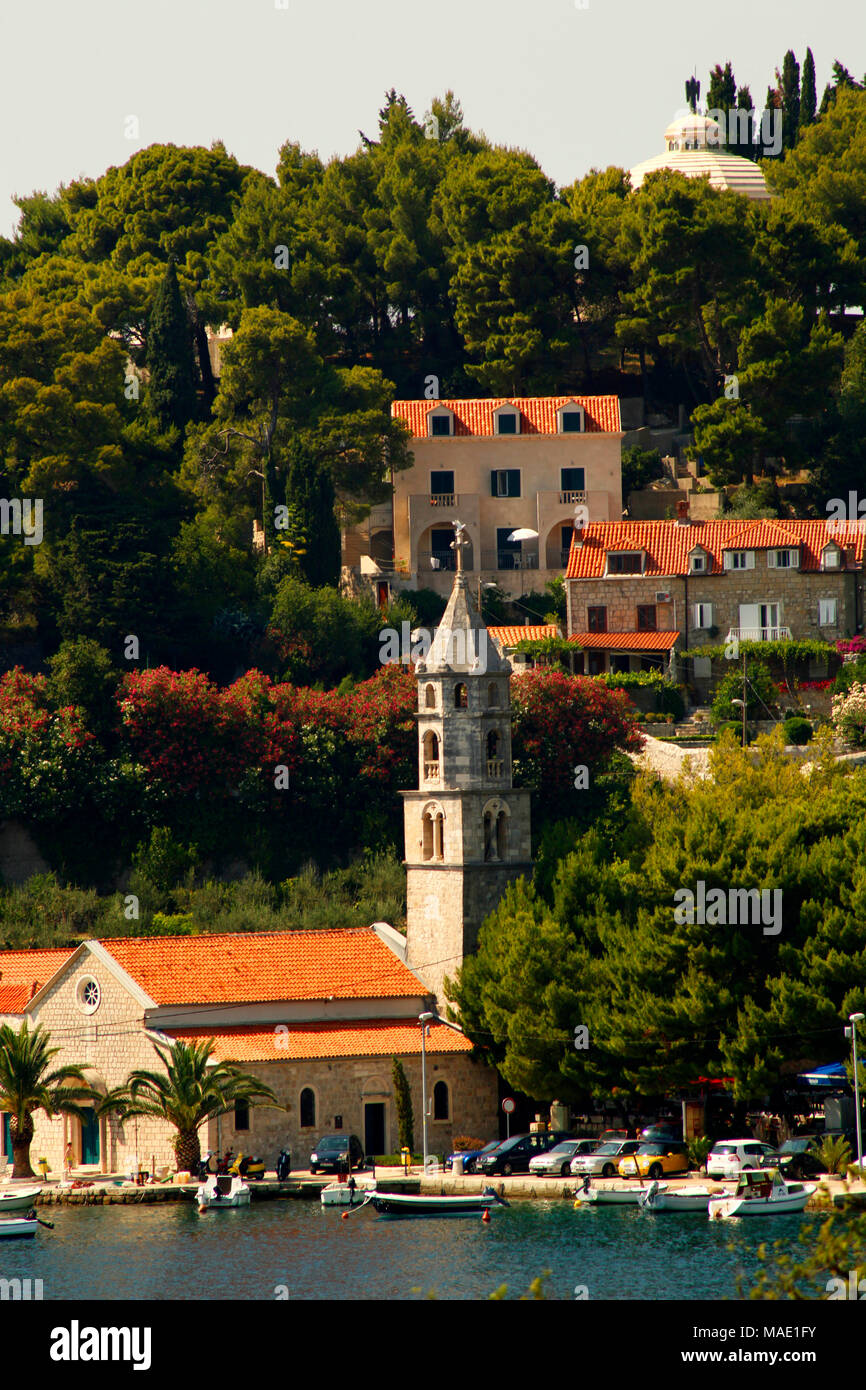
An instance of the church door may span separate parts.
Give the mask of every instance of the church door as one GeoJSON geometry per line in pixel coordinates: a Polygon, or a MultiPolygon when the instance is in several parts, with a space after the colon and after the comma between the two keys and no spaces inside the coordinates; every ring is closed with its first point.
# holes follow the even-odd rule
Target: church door
{"type": "Polygon", "coordinates": [[[81,1121],[81,1163],[87,1165],[94,1165],[100,1162],[100,1144],[99,1121],[93,1110],[89,1110],[87,1121],[81,1121]]]}
{"type": "Polygon", "coordinates": [[[386,1154],[385,1117],[385,1102],[365,1102],[364,1109],[364,1140],[366,1156],[380,1156],[386,1154]]]}

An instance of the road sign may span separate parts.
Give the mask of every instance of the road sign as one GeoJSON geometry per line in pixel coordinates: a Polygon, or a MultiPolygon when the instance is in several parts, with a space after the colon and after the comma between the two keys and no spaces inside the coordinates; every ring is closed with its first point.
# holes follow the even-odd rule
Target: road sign
{"type": "Polygon", "coordinates": [[[515,1112],[516,1106],[514,1099],[508,1097],[502,1100],[502,1108],[505,1113],[509,1115],[515,1112]]]}

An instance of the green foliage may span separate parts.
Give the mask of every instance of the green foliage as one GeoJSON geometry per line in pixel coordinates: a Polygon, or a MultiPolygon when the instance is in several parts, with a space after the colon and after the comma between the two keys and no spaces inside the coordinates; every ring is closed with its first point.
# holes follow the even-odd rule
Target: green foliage
{"type": "Polygon", "coordinates": [[[838,1174],[844,1177],[851,1159],[851,1147],[845,1138],[835,1137],[833,1138],[825,1138],[815,1151],[829,1173],[838,1174]]]}
{"type": "Polygon", "coordinates": [[[659,449],[645,450],[635,446],[622,449],[622,495],[624,504],[627,505],[630,492],[644,489],[650,482],[663,478],[663,471],[661,455],[659,449]]]}
{"type": "Polygon", "coordinates": [[[713,1139],[705,1137],[691,1139],[687,1141],[687,1153],[690,1169],[700,1169],[705,1165],[707,1157],[714,1144],[713,1139]]]}
{"type": "MultiPolygon", "coordinates": [[[[752,662],[748,667],[745,688],[746,714],[748,719],[768,719],[774,717],[774,710],[778,707],[779,691],[771,679],[768,668],[764,664],[752,662]]],[[[740,707],[733,705],[732,700],[744,698],[744,684],[742,672],[738,670],[730,670],[722,677],[716,689],[711,709],[711,717],[715,723],[735,720],[742,715],[740,707]]]]}
{"type": "Polygon", "coordinates": [[[0,1112],[8,1115],[9,1131],[14,1157],[12,1178],[29,1178],[34,1176],[30,1162],[30,1146],[34,1135],[33,1114],[41,1110],[49,1118],[62,1114],[87,1118],[83,1105],[96,1099],[80,1064],[70,1063],[52,1067],[53,1059],[62,1051],[60,1046],[50,1046],[50,1033],[40,1025],[32,1029],[26,1019],[16,1031],[8,1023],[0,1027],[0,1112]]]}
{"type": "Polygon", "coordinates": [[[132,857],[133,868],[163,893],[176,887],[195,866],[198,856],[194,847],[178,844],[168,827],[154,827],[148,841],[141,844],[132,857]]]}
{"type": "Polygon", "coordinates": [[[191,329],[188,316],[181,298],[174,261],[170,260],[155,296],[148,324],[147,349],[148,386],[147,403],[161,433],[173,427],[182,434],[196,410],[196,384],[191,329]]]}
{"type": "Polygon", "coordinates": [[[783,736],[786,744],[793,745],[805,745],[811,741],[813,734],[813,727],[808,719],[801,717],[790,717],[784,721],[782,728],[783,736]]]}
{"type": "Polygon", "coordinates": [[[414,1149],[414,1121],[411,1092],[408,1080],[402,1064],[398,1058],[394,1056],[392,1068],[392,1082],[394,1091],[398,1128],[398,1137],[401,1148],[406,1147],[411,1153],[414,1149]]]}
{"type": "Polygon", "coordinates": [[[73,705],[82,710],[86,726],[95,732],[105,732],[113,726],[116,716],[116,694],[121,674],[114,664],[111,655],[103,646],[87,637],[79,637],[62,642],[58,650],[48,661],[49,675],[46,685],[46,694],[57,705],[73,705]]]}
{"type": "Polygon", "coordinates": [[[764,1242],[756,1248],[761,1267],[750,1289],[743,1275],[737,1279],[738,1297],[758,1301],[847,1299],[862,1297],[857,1282],[866,1263],[866,1215],[834,1211],[820,1225],[810,1222],[802,1226],[798,1234],[798,1242],[804,1249],[799,1261],[790,1253],[788,1240],[777,1240],[769,1249],[764,1242]],[[850,1289],[850,1272],[855,1271],[854,1294],[850,1289]]]}
{"type": "Polygon", "coordinates": [[[866,653],[853,661],[844,663],[840,668],[836,676],[833,686],[834,693],[847,693],[854,684],[866,685],[866,653]]]}

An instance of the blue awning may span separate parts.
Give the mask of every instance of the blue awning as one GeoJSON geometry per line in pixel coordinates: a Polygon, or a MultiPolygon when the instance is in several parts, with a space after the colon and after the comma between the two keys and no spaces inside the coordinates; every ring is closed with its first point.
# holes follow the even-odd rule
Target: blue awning
{"type": "Polygon", "coordinates": [[[810,1086],[821,1087],[837,1087],[847,1082],[846,1066],[843,1062],[827,1064],[808,1073],[798,1074],[797,1080],[810,1086]]]}

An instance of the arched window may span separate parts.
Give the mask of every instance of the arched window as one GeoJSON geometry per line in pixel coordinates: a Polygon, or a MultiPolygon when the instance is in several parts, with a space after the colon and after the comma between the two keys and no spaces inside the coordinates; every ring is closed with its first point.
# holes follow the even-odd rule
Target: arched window
{"type": "Polygon", "coordinates": [[[494,825],[493,816],[490,811],[485,811],[483,819],[484,845],[484,861],[491,861],[496,857],[495,853],[494,836],[494,825]]]}
{"type": "Polygon", "coordinates": [[[446,1121],[450,1118],[449,1089],[446,1081],[440,1080],[435,1083],[433,1091],[433,1119],[446,1121]]]}
{"type": "Polygon", "coordinates": [[[436,705],[435,687],[431,684],[427,684],[425,691],[425,708],[430,709],[435,709],[436,705]]]}
{"type": "Polygon", "coordinates": [[[429,811],[424,811],[422,818],[422,859],[426,861],[432,860],[434,855],[433,818],[429,811]]]}
{"type": "Polygon", "coordinates": [[[307,1087],[301,1090],[300,1099],[300,1128],[316,1128],[316,1101],[314,1092],[311,1088],[307,1087]]]}
{"type": "Polygon", "coordinates": [[[499,733],[495,730],[490,730],[487,735],[487,755],[488,759],[496,759],[499,755],[499,733]]]}
{"type": "Polygon", "coordinates": [[[496,823],[496,838],[497,858],[503,862],[507,857],[508,849],[508,820],[505,810],[499,812],[496,823]]]}
{"type": "Polygon", "coordinates": [[[454,692],[454,707],[457,709],[464,709],[468,708],[468,690],[465,683],[460,683],[456,685],[454,692]]]}
{"type": "Polygon", "coordinates": [[[434,829],[434,856],[436,860],[442,861],[444,858],[444,816],[441,811],[435,816],[434,829]]]}
{"type": "Polygon", "coordinates": [[[235,1131],[249,1131],[249,1102],[244,1099],[237,1099],[234,1104],[234,1127],[235,1131]]]}
{"type": "Polygon", "coordinates": [[[439,780],[439,740],[437,734],[430,729],[424,734],[422,743],[424,768],[424,776],[426,780],[439,780]]]}
{"type": "Polygon", "coordinates": [[[499,704],[498,691],[497,686],[495,682],[491,682],[488,687],[488,708],[497,708],[499,704]]]}

